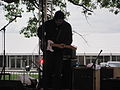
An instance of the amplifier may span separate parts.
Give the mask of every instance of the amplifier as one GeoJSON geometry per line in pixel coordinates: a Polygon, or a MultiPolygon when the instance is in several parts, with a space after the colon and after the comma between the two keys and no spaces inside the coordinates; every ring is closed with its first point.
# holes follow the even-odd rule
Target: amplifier
{"type": "Polygon", "coordinates": [[[72,87],[73,89],[86,90],[100,90],[100,71],[99,70],[95,70],[95,71],[94,73],[94,69],[90,68],[74,68],[72,72],[72,87]]]}

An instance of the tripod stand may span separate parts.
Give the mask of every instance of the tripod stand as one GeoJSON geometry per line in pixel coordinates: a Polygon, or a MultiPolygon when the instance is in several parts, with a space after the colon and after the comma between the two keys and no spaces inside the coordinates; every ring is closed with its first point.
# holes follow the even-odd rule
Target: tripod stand
{"type": "Polygon", "coordinates": [[[15,18],[10,21],[9,22],[9,23],[4,26],[4,27],[0,29],[0,31],[3,31],[3,36],[4,36],[3,40],[4,38],[3,43],[4,43],[3,48],[3,58],[4,64],[1,72],[0,79],[1,80],[3,74],[4,77],[3,78],[5,81],[5,73],[6,61],[5,48],[5,35],[6,27],[15,20],[17,20],[15,19],[19,16],[15,16],[15,18]]]}

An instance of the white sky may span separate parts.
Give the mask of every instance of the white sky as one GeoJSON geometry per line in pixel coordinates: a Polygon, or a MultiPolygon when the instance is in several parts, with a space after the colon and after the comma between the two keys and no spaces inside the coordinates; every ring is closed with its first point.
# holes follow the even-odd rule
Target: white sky
{"type": "MultiPolygon", "coordinates": [[[[107,10],[104,9],[100,10],[96,10],[93,15],[88,17],[88,21],[86,20],[84,15],[82,14],[81,13],[80,7],[78,7],[69,4],[67,10],[71,12],[71,15],[68,19],[72,26],[73,30],[74,30],[80,34],[86,39],[87,43],[82,39],[82,37],[75,33],[73,33],[73,37],[74,37],[73,41],[73,45],[77,46],[77,53],[83,52],[81,53],[88,52],[94,52],[98,53],[102,48],[103,52],[112,53],[110,52],[116,53],[120,53],[120,25],[120,14],[116,15],[115,15],[107,10]]],[[[29,17],[29,13],[27,13],[22,15],[22,18],[17,18],[17,23],[14,22],[9,25],[6,29],[6,51],[12,53],[16,53],[14,52],[21,53],[23,52],[28,53],[38,52],[38,38],[25,39],[25,38],[18,35],[18,33],[20,30],[20,28],[22,28],[27,25],[26,23],[29,17]]],[[[4,17],[4,13],[5,13],[0,7],[0,30],[5,24],[6,26],[7,22],[4,17]]],[[[0,32],[0,53],[3,53],[3,32],[0,32]]]]}
{"type": "Polygon", "coordinates": [[[81,14],[81,8],[79,6],[77,7],[73,5],[68,5],[68,11],[72,12],[71,13],[71,16],[69,18],[70,23],[72,24],[73,28],[74,29],[79,32],[82,33],[96,33],[94,32],[99,33],[116,33],[120,32],[120,28],[119,27],[120,23],[119,18],[120,18],[120,14],[116,15],[112,13],[107,10],[103,9],[95,10],[93,14],[94,15],[89,16],[87,20],[85,18],[84,14],[81,14]],[[88,23],[87,21],[88,19],[88,23]]]}

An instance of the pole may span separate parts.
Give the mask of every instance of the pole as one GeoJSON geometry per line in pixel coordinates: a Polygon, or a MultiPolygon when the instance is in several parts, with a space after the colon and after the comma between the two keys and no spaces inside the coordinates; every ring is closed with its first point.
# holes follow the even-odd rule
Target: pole
{"type": "MultiPolygon", "coordinates": [[[[43,25],[44,24],[44,0],[38,0],[39,1],[39,27],[42,24],[43,25]],[[41,17],[43,17],[41,18],[41,17]],[[40,14],[41,14],[41,15],[40,14]]],[[[43,44],[44,43],[45,37],[44,37],[45,36],[44,30],[43,30],[43,27],[42,27],[42,40],[39,39],[39,52],[38,53],[39,53],[39,60],[41,56],[40,54],[40,50],[42,48],[43,49],[43,58],[46,59],[44,58],[45,57],[45,47],[41,47],[41,44],[43,44]]],[[[41,83],[44,83],[41,81],[43,77],[43,70],[41,71],[40,66],[38,67],[38,80],[39,80],[38,86],[37,89],[40,89],[42,85],[41,83]],[[42,73],[41,73],[42,72],[42,73]]]]}
{"type": "Polygon", "coordinates": [[[43,0],[45,1],[45,5],[44,9],[45,13],[43,14],[45,14],[44,19],[46,22],[47,18],[47,4],[48,0],[43,0]]]}

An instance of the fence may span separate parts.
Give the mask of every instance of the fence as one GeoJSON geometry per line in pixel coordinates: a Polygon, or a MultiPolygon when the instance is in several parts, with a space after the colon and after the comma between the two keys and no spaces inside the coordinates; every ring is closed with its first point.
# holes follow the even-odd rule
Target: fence
{"type": "Polygon", "coordinates": [[[39,75],[37,70],[26,71],[24,70],[8,70],[4,72],[6,73],[4,74],[5,73],[0,74],[2,75],[1,81],[2,80],[4,79],[3,76],[5,75],[5,80],[18,80],[16,79],[20,76],[24,76],[27,75],[33,78],[38,79],[39,75]]]}

